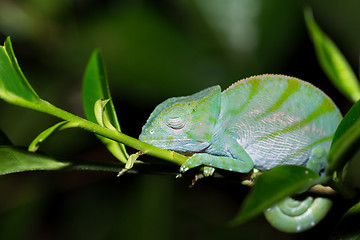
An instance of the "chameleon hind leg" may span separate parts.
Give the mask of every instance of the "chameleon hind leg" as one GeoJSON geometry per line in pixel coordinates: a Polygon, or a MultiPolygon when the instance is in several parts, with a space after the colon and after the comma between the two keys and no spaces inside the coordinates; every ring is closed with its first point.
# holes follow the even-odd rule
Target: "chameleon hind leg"
{"type": "Polygon", "coordinates": [[[309,160],[306,166],[307,167],[312,170],[318,173],[319,173],[325,168],[326,164],[326,151],[324,147],[320,145],[319,145],[314,148],[311,151],[309,158],[309,160]]]}
{"type": "Polygon", "coordinates": [[[232,156],[236,155],[236,158],[221,156],[212,155],[207,153],[197,153],[195,154],[182,164],[180,168],[180,172],[185,172],[192,168],[200,166],[205,166],[204,171],[204,176],[209,176],[213,174],[215,168],[223,169],[225,170],[246,173],[252,170],[254,166],[254,164],[251,158],[241,146],[239,146],[234,154],[232,151],[231,154],[232,156]]]}
{"type": "MultiPolygon", "coordinates": [[[[309,196],[303,200],[296,200],[290,197],[287,198],[264,211],[264,215],[271,225],[281,231],[286,232],[301,232],[310,229],[324,218],[332,206],[332,202],[330,199],[322,197],[313,197],[309,196]]],[[[319,173],[324,168],[326,161],[326,150],[321,146],[317,146],[311,151],[307,167],[319,173]]]]}

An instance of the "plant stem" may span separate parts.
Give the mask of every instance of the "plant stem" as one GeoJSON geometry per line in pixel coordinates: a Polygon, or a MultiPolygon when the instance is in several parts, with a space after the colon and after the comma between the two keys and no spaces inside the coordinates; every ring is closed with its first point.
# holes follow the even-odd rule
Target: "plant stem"
{"type": "MultiPolygon", "coordinates": [[[[63,170],[75,170],[96,171],[101,171],[118,173],[124,168],[124,164],[120,163],[112,162],[103,162],[81,161],[78,160],[74,161],[63,161],[69,164],[67,167],[63,168],[63,170]]],[[[134,167],[126,171],[128,173],[142,173],[153,174],[172,175],[177,176],[178,172],[174,165],[161,164],[163,165],[155,164],[137,163],[134,167]]]]}
{"type": "Polygon", "coordinates": [[[42,100],[36,104],[32,104],[26,107],[33,109],[37,111],[43,112],[62,119],[71,122],[77,123],[79,127],[91,132],[98,134],[102,136],[124,144],[135,149],[136,149],[145,154],[160,158],[176,164],[181,165],[188,158],[185,156],[177,153],[173,151],[161,149],[124,134],[123,133],[106,128],[63,110],[43,100],[42,100]]]}

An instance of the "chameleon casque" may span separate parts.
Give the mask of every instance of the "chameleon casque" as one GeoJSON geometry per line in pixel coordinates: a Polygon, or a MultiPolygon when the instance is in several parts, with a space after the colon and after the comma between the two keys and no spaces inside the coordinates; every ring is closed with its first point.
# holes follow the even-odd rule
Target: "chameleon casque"
{"type": "MultiPolygon", "coordinates": [[[[216,168],[243,173],[247,173],[254,169],[265,171],[279,165],[289,164],[305,166],[320,174],[326,166],[326,157],[330,147],[333,134],[342,118],[340,111],[327,95],[311,84],[296,78],[280,75],[265,74],[248,78],[238,81],[222,92],[219,86],[211,87],[189,96],[171,98],[158,105],[152,113],[143,128],[139,139],[158,147],[192,155],[180,168],[181,173],[198,166],[204,166],[204,176],[210,176],[216,168]]],[[[325,198],[319,198],[307,197],[304,201],[288,198],[265,211],[266,218],[274,227],[286,232],[298,232],[311,228],[325,216],[331,206],[331,201],[325,198]]]]}

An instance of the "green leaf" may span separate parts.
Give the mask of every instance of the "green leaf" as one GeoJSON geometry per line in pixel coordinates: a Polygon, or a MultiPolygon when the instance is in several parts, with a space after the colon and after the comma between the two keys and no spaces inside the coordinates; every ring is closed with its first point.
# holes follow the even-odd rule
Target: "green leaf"
{"type": "Polygon", "coordinates": [[[269,171],[263,173],[259,176],[250,192],[244,201],[242,208],[235,218],[231,221],[230,225],[237,225],[249,220],[261,213],[265,210],[286,197],[306,190],[312,186],[327,181],[325,178],[320,178],[318,174],[311,170],[305,167],[292,165],[284,165],[273,168],[269,171]]]}
{"type": "Polygon", "coordinates": [[[40,144],[44,141],[50,136],[59,131],[70,128],[77,127],[78,127],[78,123],[76,122],[74,122],[62,121],[47,129],[39,134],[31,143],[28,148],[28,151],[33,152],[34,152],[38,150],[40,144]]]}
{"type": "Polygon", "coordinates": [[[330,150],[328,154],[328,162],[327,175],[331,175],[335,171],[342,168],[359,150],[360,142],[360,100],[356,103],[355,103],[340,123],[334,135],[332,143],[330,150]]]}
{"type": "Polygon", "coordinates": [[[0,146],[0,175],[12,173],[25,171],[42,170],[60,170],[70,165],[68,163],[59,161],[52,158],[46,155],[41,154],[37,153],[29,153],[26,149],[18,147],[12,146],[0,146]]]}
{"type": "Polygon", "coordinates": [[[0,146],[3,145],[12,145],[11,141],[9,139],[5,134],[4,132],[0,130],[0,146]]]}
{"type": "Polygon", "coordinates": [[[338,224],[335,229],[331,237],[331,239],[335,239],[350,240],[360,239],[360,230],[359,226],[360,218],[360,202],[359,202],[347,211],[338,224]]]}
{"type": "Polygon", "coordinates": [[[354,102],[360,99],[360,85],[358,80],[356,76],[348,63],[340,51],[330,38],[323,32],[317,24],[313,17],[312,13],[310,9],[305,9],[305,18],[308,29],[312,37],[316,53],[320,64],[324,71],[332,82],[339,90],[343,94],[349,99],[354,102]]]}
{"type": "MultiPolygon", "coordinates": [[[[105,117],[110,121],[111,125],[115,127],[117,131],[121,131],[120,127],[115,110],[111,97],[108,84],[107,76],[105,67],[99,50],[95,50],[92,55],[89,61],[84,75],[82,93],[82,98],[84,111],[87,119],[97,124],[97,120],[94,111],[94,107],[96,102],[100,99],[111,99],[107,103],[104,111],[105,117]]],[[[100,136],[97,137],[103,142],[113,155],[121,161],[125,163],[128,159],[128,155],[124,145],[100,136]]]]}
{"type": "Polygon", "coordinates": [[[18,64],[12,48],[10,37],[5,40],[4,46],[0,47],[0,97],[4,100],[13,104],[22,106],[37,102],[40,99],[36,93],[32,88],[26,79],[21,70],[18,64]]]}
{"type": "Polygon", "coordinates": [[[360,165],[360,151],[357,151],[355,155],[354,154],[350,160],[349,158],[349,161],[344,168],[340,177],[338,177],[338,180],[342,180],[341,181],[339,185],[341,188],[341,192],[344,197],[349,198],[349,199],[354,198],[359,195],[358,194],[360,189],[360,177],[359,173],[360,165]]]}

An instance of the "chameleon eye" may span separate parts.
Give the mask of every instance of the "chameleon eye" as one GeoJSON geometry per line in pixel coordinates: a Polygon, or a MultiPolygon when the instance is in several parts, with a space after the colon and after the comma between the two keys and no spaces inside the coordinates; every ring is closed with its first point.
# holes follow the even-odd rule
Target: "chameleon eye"
{"type": "Polygon", "coordinates": [[[164,121],[167,127],[172,129],[175,130],[180,130],[184,128],[186,126],[187,118],[188,115],[186,110],[181,106],[172,106],[166,113],[164,119],[164,121]]]}
{"type": "Polygon", "coordinates": [[[185,120],[180,117],[172,117],[168,119],[166,123],[167,126],[175,130],[178,130],[182,129],[185,125],[185,120]]]}

